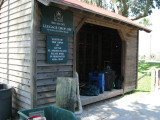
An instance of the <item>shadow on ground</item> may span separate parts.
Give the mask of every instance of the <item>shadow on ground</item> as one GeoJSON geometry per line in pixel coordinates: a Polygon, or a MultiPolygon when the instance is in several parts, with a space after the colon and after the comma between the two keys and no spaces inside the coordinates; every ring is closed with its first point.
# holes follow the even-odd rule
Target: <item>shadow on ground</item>
{"type": "Polygon", "coordinates": [[[112,100],[100,102],[101,103],[97,103],[87,106],[84,107],[84,111],[82,115],[81,116],[81,120],[160,120],[160,106],[152,105],[145,102],[145,100],[144,98],[144,104],[142,99],[140,102],[139,102],[132,100],[128,97],[129,98],[123,98],[119,97],[112,100]]]}

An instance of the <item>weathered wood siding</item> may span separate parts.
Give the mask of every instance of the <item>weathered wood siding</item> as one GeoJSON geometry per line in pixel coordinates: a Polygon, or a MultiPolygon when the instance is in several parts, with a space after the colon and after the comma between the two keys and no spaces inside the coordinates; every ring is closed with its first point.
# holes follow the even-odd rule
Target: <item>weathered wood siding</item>
{"type": "Polygon", "coordinates": [[[137,72],[138,62],[138,31],[136,30],[128,30],[130,31],[126,32],[125,37],[126,41],[125,54],[126,54],[125,57],[124,76],[125,81],[124,82],[124,93],[132,91],[135,89],[136,89],[137,83],[137,76],[138,70],[137,72]]]}
{"type": "MultiPolygon", "coordinates": [[[[35,46],[37,50],[36,57],[36,103],[37,107],[42,106],[55,104],[56,100],[55,98],[56,96],[56,81],[57,77],[72,77],[73,75],[73,71],[75,56],[73,56],[74,49],[74,42],[73,37],[68,37],[68,52],[69,50],[68,57],[68,61],[67,63],[55,64],[47,64],[46,61],[46,36],[49,34],[45,34],[41,33],[40,29],[41,25],[40,20],[41,22],[41,15],[40,10],[41,12],[40,5],[36,10],[37,17],[36,20],[37,21],[36,26],[36,37],[37,45],[35,46]]],[[[124,35],[120,35],[122,39],[126,45],[124,49],[123,58],[122,68],[125,79],[124,86],[124,92],[128,92],[133,90],[136,88],[137,80],[137,64],[138,46],[137,29],[132,27],[126,26],[128,25],[123,25],[115,21],[110,20],[95,14],[88,13],[74,9],[70,8],[67,9],[70,10],[74,12],[74,31],[84,18],[86,18],[85,22],[98,25],[107,27],[115,29],[122,32],[123,34],[124,35]]],[[[60,5],[56,5],[56,7],[65,7],[60,5]]]]}
{"type": "Polygon", "coordinates": [[[6,0],[2,6],[0,10],[0,82],[7,83],[11,84],[14,88],[13,103],[13,107],[17,109],[17,110],[22,109],[26,109],[30,108],[31,101],[30,100],[30,54],[31,28],[31,19],[32,1],[30,0],[6,0]]]}
{"type": "Polygon", "coordinates": [[[36,26],[36,36],[35,38],[37,42],[36,49],[37,49],[36,58],[36,95],[37,93],[36,99],[36,103],[37,107],[42,106],[55,104],[56,100],[56,81],[57,77],[72,77],[73,75],[73,37],[69,37],[65,36],[68,38],[68,59],[67,63],[51,64],[47,64],[46,61],[46,36],[50,34],[45,34],[41,33],[40,29],[41,25],[40,20],[41,22],[41,10],[40,6],[37,6],[36,13],[37,14],[36,21],[37,21],[36,26]]]}

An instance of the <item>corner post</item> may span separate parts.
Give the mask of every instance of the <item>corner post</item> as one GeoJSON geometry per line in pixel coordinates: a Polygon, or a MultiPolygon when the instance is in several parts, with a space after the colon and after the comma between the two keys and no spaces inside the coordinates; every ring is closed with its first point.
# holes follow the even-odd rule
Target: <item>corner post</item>
{"type": "Polygon", "coordinates": [[[76,42],[77,34],[85,22],[86,20],[86,18],[83,18],[76,27],[74,31],[74,47],[73,60],[73,77],[76,77],[76,42]]]}

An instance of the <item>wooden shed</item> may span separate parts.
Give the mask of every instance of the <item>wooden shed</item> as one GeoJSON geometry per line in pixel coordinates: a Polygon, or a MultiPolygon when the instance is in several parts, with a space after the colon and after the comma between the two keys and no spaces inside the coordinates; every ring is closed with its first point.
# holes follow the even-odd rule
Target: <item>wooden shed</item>
{"type": "Polygon", "coordinates": [[[88,97],[82,97],[82,104],[84,105],[88,104],[132,91],[136,88],[137,83],[138,45],[138,38],[139,30],[143,30],[150,33],[150,30],[138,24],[127,18],[109,11],[75,0],[2,0],[0,11],[0,82],[6,83],[14,86],[13,107],[18,110],[50,105],[54,105],[56,101],[56,81],[57,77],[74,77],[76,70],[79,75],[80,81],[86,81],[88,72],[92,71],[97,67],[102,70],[104,64],[108,62],[114,70],[124,78],[123,84],[123,88],[106,92],[98,96],[88,97]]]}

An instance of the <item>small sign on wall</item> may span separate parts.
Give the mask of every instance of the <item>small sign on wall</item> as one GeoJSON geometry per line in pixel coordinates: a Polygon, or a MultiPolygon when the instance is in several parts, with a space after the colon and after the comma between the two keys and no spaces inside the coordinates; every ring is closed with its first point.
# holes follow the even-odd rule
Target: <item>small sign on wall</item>
{"type": "Polygon", "coordinates": [[[65,63],[67,62],[68,46],[68,42],[67,37],[55,36],[47,36],[46,46],[47,56],[47,63],[65,63]]]}
{"type": "Polygon", "coordinates": [[[53,34],[69,36],[73,36],[73,13],[69,11],[67,11],[57,8],[50,6],[42,6],[41,9],[42,14],[42,18],[41,23],[42,23],[41,27],[41,31],[42,33],[53,34]]]}

